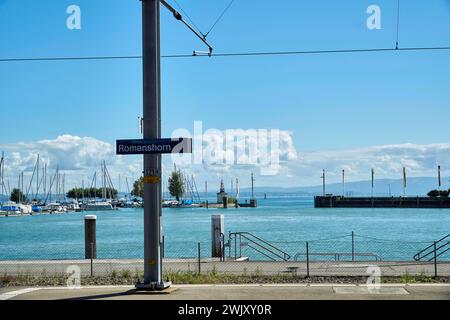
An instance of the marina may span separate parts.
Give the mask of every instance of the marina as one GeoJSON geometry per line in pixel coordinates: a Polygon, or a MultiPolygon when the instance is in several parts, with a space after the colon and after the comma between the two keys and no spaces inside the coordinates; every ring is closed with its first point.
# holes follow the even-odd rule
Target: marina
{"type": "MultiPolygon", "coordinates": [[[[351,231],[366,237],[359,240],[358,251],[372,251],[381,253],[382,258],[410,259],[421,248],[448,233],[450,222],[450,215],[447,210],[405,208],[393,210],[384,208],[368,208],[364,209],[352,208],[314,208],[314,198],[285,194],[270,194],[268,200],[260,199],[258,208],[230,208],[226,209],[180,208],[175,210],[168,208],[163,210],[163,233],[165,237],[165,254],[166,258],[192,257],[197,255],[197,242],[206,244],[210,243],[211,214],[224,214],[226,235],[230,232],[250,232],[276,245],[293,251],[304,250],[304,241],[310,240],[333,239],[332,246],[327,248],[328,241],[316,241],[321,251],[339,251],[348,252],[351,231]]],[[[0,218],[0,259],[80,259],[84,258],[83,212],[70,212],[66,214],[46,215],[25,215],[17,217],[0,218]]],[[[117,211],[97,211],[97,245],[99,258],[114,258],[121,259],[142,257],[142,228],[143,210],[138,208],[124,208],[117,211]]],[[[205,256],[209,254],[210,249],[204,247],[205,256]]]]}

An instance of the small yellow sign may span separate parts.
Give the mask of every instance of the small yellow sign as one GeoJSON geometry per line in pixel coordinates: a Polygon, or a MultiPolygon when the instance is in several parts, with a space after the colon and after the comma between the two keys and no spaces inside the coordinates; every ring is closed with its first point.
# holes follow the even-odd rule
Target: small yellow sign
{"type": "Polygon", "coordinates": [[[160,183],[161,181],[161,179],[157,176],[145,176],[144,179],[144,183],[153,184],[160,183]]]}
{"type": "Polygon", "coordinates": [[[156,263],[157,262],[153,259],[149,259],[151,260],[148,260],[148,264],[151,265],[155,265],[156,263]]]}

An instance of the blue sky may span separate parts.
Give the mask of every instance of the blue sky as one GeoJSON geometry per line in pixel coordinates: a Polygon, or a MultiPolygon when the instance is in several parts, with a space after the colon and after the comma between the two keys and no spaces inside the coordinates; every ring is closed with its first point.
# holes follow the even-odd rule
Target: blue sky
{"type": "MultiPolygon", "coordinates": [[[[393,144],[422,144],[445,143],[450,140],[448,125],[450,117],[450,51],[433,51],[223,58],[163,59],[163,133],[168,136],[176,128],[192,129],[194,120],[202,120],[205,128],[274,128],[292,132],[293,143],[299,153],[333,149],[350,149],[393,144]]],[[[112,143],[118,138],[139,138],[137,118],[142,113],[141,64],[139,60],[112,61],[28,62],[0,63],[0,144],[7,144],[52,139],[64,134],[93,138],[112,143]]],[[[236,0],[232,7],[208,38],[218,53],[229,52],[379,48],[395,47],[397,0],[304,1],[286,0],[282,6],[272,1],[236,0]],[[382,12],[382,30],[368,30],[366,26],[366,8],[372,4],[380,5],[382,12]]],[[[0,58],[66,56],[137,55],[141,53],[140,0],[0,0],[0,58]],[[66,8],[72,4],[80,5],[82,13],[82,30],[66,29],[66,8]]],[[[412,1],[401,1],[400,47],[450,46],[450,0],[412,1]]],[[[162,54],[190,53],[204,48],[198,40],[164,10],[162,14],[162,54]]],[[[177,0],[205,33],[229,1],[177,0]]]]}

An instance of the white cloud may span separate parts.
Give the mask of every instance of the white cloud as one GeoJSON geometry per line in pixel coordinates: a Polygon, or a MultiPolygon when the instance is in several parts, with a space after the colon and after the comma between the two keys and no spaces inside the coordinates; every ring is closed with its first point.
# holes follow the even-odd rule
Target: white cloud
{"type": "Polygon", "coordinates": [[[305,181],[301,185],[316,185],[320,183],[320,174],[322,169],[326,169],[328,173],[329,182],[339,182],[342,170],[345,169],[347,178],[354,181],[370,179],[370,170],[374,167],[377,178],[402,178],[402,167],[407,167],[408,176],[412,177],[427,176],[435,176],[438,163],[442,166],[443,170],[450,169],[450,143],[444,143],[440,144],[427,144],[429,145],[407,144],[378,146],[363,148],[340,150],[325,150],[313,152],[306,152],[300,153],[299,160],[290,164],[289,168],[305,181]]]}
{"type": "MultiPolygon", "coordinates": [[[[254,171],[257,186],[272,186],[287,187],[317,185],[321,183],[320,177],[322,169],[327,169],[328,182],[340,182],[341,169],[345,169],[348,181],[369,180],[371,167],[375,169],[377,179],[384,178],[401,178],[403,165],[407,167],[408,176],[435,176],[437,163],[441,165],[445,176],[445,170],[450,170],[450,143],[421,145],[415,144],[390,145],[340,150],[325,150],[309,152],[299,152],[295,150],[291,132],[280,131],[280,149],[276,151],[280,158],[280,166],[276,175],[270,176],[260,175],[260,164],[217,165],[187,164],[181,167],[189,174],[193,174],[196,178],[199,189],[203,190],[204,180],[209,182],[211,191],[217,187],[222,177],[228,184],[231,179],[240,178],[242,188],[250,185],[250,173],[254,171]]],[[[16,185],[18,174],[24,170],[30,178],[38,152],[43,162],[49,163],[49,174],[53,174],[57,164],[61,171],[66,173],[67,188],[80,185],[82,178],[87,185],[95,171],[99,172],[101,163],[105,160],[113,180],[117,188],[119,173],[122,177],[121,189],[126,190],[124,177],[128,177],[128,182],[131,189],[133,181],[142,173],[142,156],[116,156],[114,145],[91,137],[81,137],[65,135],[56,138],[32,142],[0,145],[0,151],[5,151],[6,161],[5,175],[10,178],[11,186],[16,185]]],[[[163,155],[163,173],[167,176],[173,168],[172,157],[163,155]]],[[[217,137],[207,138],[205,143],[218,142],[217,137]]],[[[228,152],[222,151],[223,155],[229,157],[228,152]]]]}
{"type": "Polygon", "coordinates": [[[55,139],[41,140],[34,142],[24,142],[13,144],[6,144],[0,145],[0,150],[5,151],[5,174],[11,182],[11,187],[16,185],[17,178],[20,172],[24,171],[24,175],[29,179],[35,166],[38,153],[41,161],[41,171],[46,162],[49,175],[53,174],[58,166],[61,173],[66,173],[66,181],[68,186],[81,185],[83,179],[86,186],[88,185],[95,171],[99,172],[101,165],[104,159],[113,178],[118,178],[119,173],[134,177],[138,176],[141,170],[136,164],[136,158],[129,161],[125,161],[120,157],[116,156],[114,146],[109,143],[90,137],[81,137],[69,135],[62,135],[55,139]]]}

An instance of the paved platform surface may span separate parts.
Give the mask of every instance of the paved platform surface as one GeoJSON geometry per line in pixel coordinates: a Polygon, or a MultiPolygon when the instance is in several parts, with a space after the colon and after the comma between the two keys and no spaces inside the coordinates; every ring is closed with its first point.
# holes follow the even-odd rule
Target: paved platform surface
{"type": "Polygon", "coordinates": [[[155,294],[137,293],[133,291],[134,287],[126,286],[94,287],[87,287],[78,289],[58,288],[4,288],[0,290],[0,300],[51,300],[70,299],[93,300],[223,300],[346,300],[450,300],[450,285],[443,284],[405,285],[382,285],[380,290],[370,291],[366,286],[325,284],[321,285],[299,285],[185,285],[173,286],[179,289],[170,294],[155,294]]]}

